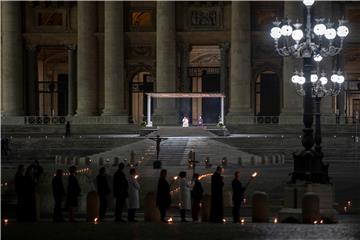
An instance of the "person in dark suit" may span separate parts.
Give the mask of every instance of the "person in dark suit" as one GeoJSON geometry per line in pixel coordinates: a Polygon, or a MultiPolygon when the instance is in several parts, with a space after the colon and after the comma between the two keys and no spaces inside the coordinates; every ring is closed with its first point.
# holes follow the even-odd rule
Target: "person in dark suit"
{"type": "Polygon", "coordinates": [[[65,126],[65,135],[66,137],[70,137],[71,135],[71,126],[69,121],[68,120],[65,126]]]}
{"type": "Polygon", "coordinates": [[[167,174],[167,170],[166,169],[162,169],[160,173],[160,175],[157,188],[156,203],[159,209],[161,221],[165,223],[168,223],[165,219],[167,209],[170,207],[171,201],[170,186],[167,181],[166,178],[167,174]]]}
{"type": "Polygon", "coordinates": [[[115,173],[113,179],[113,194],[115,199],[116,197],[115,216],[115,221],[118,222],[124,222],[126,221],[122,219],[122,214],[124,206],[126,199],[128,196],[128,182],[123,171],[124,167],[125,167],[124,163],[120,163],[118,169],[115,173]]]}
{"type": "Polygon", "coordinates": [[[24,174],[25,170],[24,165],[19,165],[15,177],[14,181],[15,187],[15,192],[17,197],[17,201],[16,218],[18,222],[23,221],[24,221],[25,207],[25,181],[24,174]]]}
{"type": "Polygon", "coordinates": [[[233,221],[234,223],[238,223],[240,218],[240,210],[241,204],[243,200],[244,195],[245,187],[243,187],[239,179],[240,179],[240,175],[239,171],[236,171],[234,175],[234,179],[232,182],[232,188],[233,194],[232,198],[233,202],[233,210],[232,208],[233,221]]]}
{"type": "Polygon", "coordinates": [[[62,213],[62,208],[61,210],[62,204],[62,200],[65,195],[65,191],[62,179],[63,174],[63,170],[59,169],[58,169],[55,176],[52,181],[52,188],[54,200],[54,208],[53,221],[56,222],[64,222],[64,219],[62,213]]]}
{"type": "Polygon", "coordinates": [[[221,175],[223,168],[219,166],[218,166],[211,178],[211,202],[210,217],[210,221],[216,223],[222,223],[223,221],[223,187],[224,185],[223,178],[221,175]]]}
{"type": "Polygon", "coordinates": [[[96,179],[97,179],[97,187],[99,199],[99,218],[100,220],[104,219],[106,213],[107,207],[108,195],[110,194],[110,190],[106,174],[106,171],[104,167],[103,167],[99,169],[99,174],[96,179]]]}
{"type": "Polygon", "coordinates": [[[200,213],[200,207],[201,201],[203,197],[203,188],[201,183],[199,180],[199,174],[195,173],[194,176],[194,183],[191,194],[192,198],[192,218],[194,222],[197,221],[198,221],[199,211],[200,213]]]}
{"type": "Polygon", "coordinates": [[[76,175],[76,168],[75,166],[71,166],[69,169],[70,175],[68,180],[67,197],[67,205],[69,212],[69,221],[72,222],[76,222],[76,220],[74,218],[75,209],[78,207],[78,198],[80,195],[81,190],[77,179],[75,175],[76,175]]]}
{"type": "Polygon", "coordinates": [[[36,199],[36,182],[34,174],[34,170],[32,166],[31,165],[26,168],[24,179],[24,187],[25,207],[25,220],[28,221],[33,222],[37,220],[36,199]]]}

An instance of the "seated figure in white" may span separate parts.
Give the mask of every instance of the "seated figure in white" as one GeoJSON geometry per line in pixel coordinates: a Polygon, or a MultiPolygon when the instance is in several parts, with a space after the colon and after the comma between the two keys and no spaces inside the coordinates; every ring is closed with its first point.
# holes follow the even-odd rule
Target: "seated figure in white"
{"type": "Polygon", "coordinates": [[[184,117],[182,120],[182,127],[189,127],[189,121],[187,117],[184,117]]]}

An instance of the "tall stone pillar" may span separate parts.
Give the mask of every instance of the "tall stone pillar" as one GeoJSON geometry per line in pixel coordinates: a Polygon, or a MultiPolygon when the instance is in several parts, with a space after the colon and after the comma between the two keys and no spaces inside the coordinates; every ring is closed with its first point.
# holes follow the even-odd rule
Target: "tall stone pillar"
{"type": "Polygon", "coordinates": [[[31,116],[35,116],[36,114],[36,92],[37,72],[37,50],[36,46],[32,45],[28,45],[26,48],[27,56],[27,75],[26,79],[27,83],[27,115],[31,116]]]}
{"type": "Polygon", "coordinates": [[[249,116],[251,115],[251,51],[250,10],[250,3],[248,2],[232,1],[231,22],[231,42],[230,55],[231,59],[230,70],[230,90],[229,111],[227,115],[227,123],[233,124],[246,123],[251,123],[249,116]]]}
{"type": "Polygon", "coordinates": [[[105,25],[104,60],[104,74],[105,106],[103,111],[103,115],[117,116],[126,115],[125,96],[125,84],[124,61],[124,29],[123,14],[124,16],[123,2],[105,2],[105,25]]]}
{"type": "Polygon", "coordinates": [[[22,32],[22,25],[21,2],[7,2],[1,2],[1,21],[2,29],[1,33],[2,37],[1,48],[2,70],[1,78],[2,88],[1,111],[4,116],[20,116],[24,114],[24,107],[23,98],[24,94],[23,85],[23,60],[22,37],[21,30],[22,32]]]}
{"type": "MultiPolygon", "coordinates": [[[[301,59],[296,59],[291,56],[283,58],[283,102],[279,121],[282,124],[302,124],[303,106],[303,97],[298,95],[295,88],[294,84],[291,82],[291,78],[295,70],[300,70],[304,67],[301,59]]],[[[299,19],[299,20],[303,19],[302,8],[303,10],[303,2],[288,1],[284,1],[284,18],[288,17],[294,20],[299,19]]]]}
{"type": "Polygon", "coordinates": [[[76,47],[75,45],[72,45],[68,46],[68,115],[71,116],[75,114],[76,104],[76,47]]]}
{"type": "MultiPolygon", "coordinates": [[[[188,43],[180,43],[179,46],[180,54],[181,58],[180,62],[181,66],[181,70],[182,92],[191,92],[192,89],[191,82],[190,78],[188,74],[188,70],[189,62],[191,47],[188,43]]],[[[184,98],[182,99],[181,100],[181,111],[184,116],[186,116],[190,117],[191,113],[191,99],[189,98],[184,98]]]]}
{"type": "MultiPolygon", "coordinates": [[[[157,15],[156,22],[157,20],[156,47],[156,92],[176,92],[176,46],[175,23],[175,2],[157,1],[157,15]]],[[[177,124],[177,115],[175,100],[173,99],[158,99],[153,119],[156,124],[177,124]]]]}
{"type": "Polygon", "coordinates": [[[97,13],[96,2],[78,2],[78,7],[77,20],[78,28],[77,73],[77,109],[76,114],[79,116],[91,116],[96,115],[98,111],[97,104],[97,42],[96,37],[94,34],[97,29],[97,13]]]}
{"type": "Polygon", "coordinates": [[[229,50],[230,44],[227,42],[220,44],[220,92],[224,94],[225,94],[226,98],[225,99],[225,109],[227,109],[229,102],[229,98],[227,97],[228,93],[228,89],[226,87],[228,76],[228,68],[229,50]]]}

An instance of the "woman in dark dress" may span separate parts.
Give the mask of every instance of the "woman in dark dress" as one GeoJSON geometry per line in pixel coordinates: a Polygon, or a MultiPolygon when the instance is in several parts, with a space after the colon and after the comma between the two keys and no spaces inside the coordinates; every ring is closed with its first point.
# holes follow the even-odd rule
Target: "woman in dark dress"
{"type": "Polygon", "coordinates": [[[75,166],[71,166],[69,170],[70,171],[70,175],[68,180],[67,197],[67,205],[69,212],[69,221],[71,222],[75,222],[74,215],[75,210],[78,206],[78,199],[81,190],[77,179],[75,175],[76,175],[76,168],[75,166]]]}
{"type": "Polygon", "coordinates": [[[167,181],[166,178],[167,174],[167,170],[163,169],[162,169],[160,173],[160,177],[158,183],[157,192],[156,205],[158,206],[160,213],[161,221],[166,223],[167,222],[165,219],[167,209],[169,208],[171,203],[170,186],[167,181]]]}

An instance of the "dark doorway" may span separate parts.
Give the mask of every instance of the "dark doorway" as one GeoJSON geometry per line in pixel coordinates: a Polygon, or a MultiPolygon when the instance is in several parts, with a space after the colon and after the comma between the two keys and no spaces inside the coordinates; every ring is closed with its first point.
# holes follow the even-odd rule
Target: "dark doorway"
{"type": "Polygon", "coordinates": [[[68,113],[67,109],[68,97],[68,90],[67,92],[68,86],[68,74],[59,74],[58,77],[58,116],[66,116],[68,113]]]}
{"type": "MultiPolygon", "coordinates": [[[[219,117],[220,116],[221,100],[217,98],[206,98],[202,99],[202,117],[205,124],[214,123],[218,123],[219,117]]],[[[210,74],[204,73],[202,79],[202,92],[220,92],[220,75],[218,74],[210,74]]]]}
{"type": "Polygon", "coordinates": [[[262,73],[258,82],[257,83],[257,90],[258,88],[257,94],[261,94],[257,98],[258,104],[260,103],[259,109],[257,109],[257,114],[260,116],[279,116],[280,112],[280,84],[278,76],[274,73],[262,73]],[[260,84],[260,90],[259,88],[258,84],[260,84]]]}

